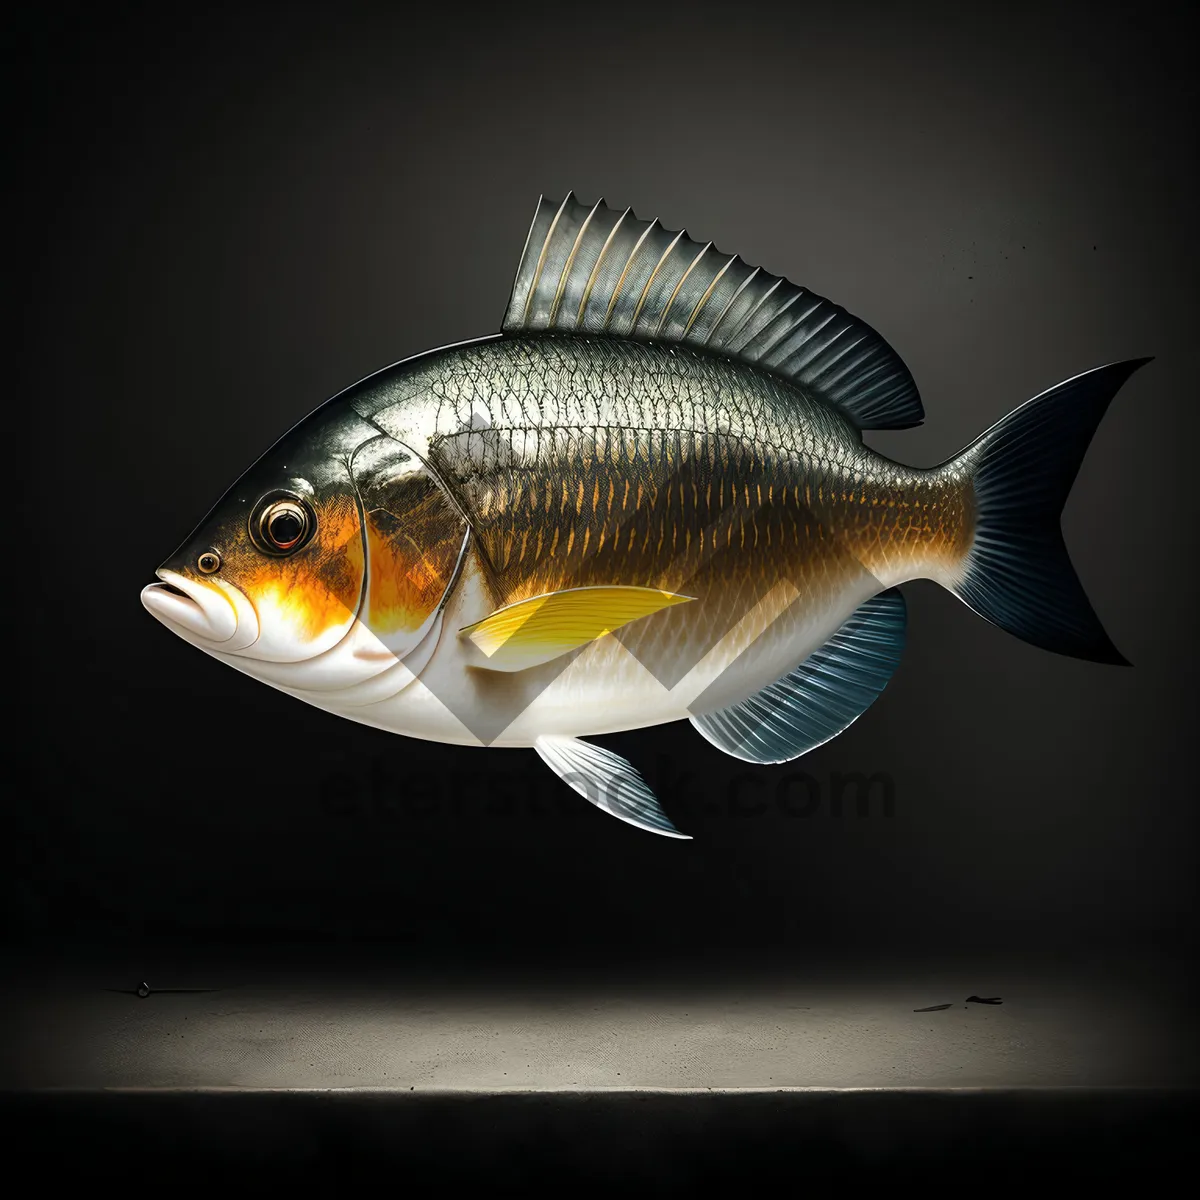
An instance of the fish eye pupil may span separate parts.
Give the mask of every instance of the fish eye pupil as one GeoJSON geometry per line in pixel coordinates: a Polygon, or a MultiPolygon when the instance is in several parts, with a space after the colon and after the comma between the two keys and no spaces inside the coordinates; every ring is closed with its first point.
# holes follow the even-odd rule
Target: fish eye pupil
{"type": "Polygon", "coordinates": [[[216,573],[220,566],[220,558],[215,552],[209,551],[201,554],[197,561],[197,566],[201,573],[208,574],[216,573]]]}
{"type": "Polygon", "coordinates": [[[272,540],[281,547],[288,546],[295,542],[303,532],[303,522],[299,514],[292,510],[286,509],[272,516],[269,522],[268,529],[272,540]]]}

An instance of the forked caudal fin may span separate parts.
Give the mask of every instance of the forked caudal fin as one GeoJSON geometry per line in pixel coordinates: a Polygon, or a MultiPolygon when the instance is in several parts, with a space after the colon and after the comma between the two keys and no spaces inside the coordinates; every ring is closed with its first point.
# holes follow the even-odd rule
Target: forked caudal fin
{"type": "Polygon", "coordinates": [[[973,544],[965,557],[962,577],[951,590],[981,616],[1029,643],[1068,656],[1098,662],[1129,665],[1103,629],[1071,564],[1060,528],[1061,513],[1088,446],[1113,397],[1132,374],[1151,359],[1145,358],[1102,366],[1058,385],[1011,412],[942,469],[970,475],[975,507],[973,544]]]}

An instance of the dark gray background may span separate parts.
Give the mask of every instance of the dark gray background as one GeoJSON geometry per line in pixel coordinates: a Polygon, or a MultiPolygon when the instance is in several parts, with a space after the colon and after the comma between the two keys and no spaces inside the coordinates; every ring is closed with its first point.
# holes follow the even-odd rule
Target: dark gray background
{"type": "Polygon", "coordinates": [[[171,15],[127,5],[117,15],[59,10],[13,51],[23,99],[9,135],[19,211],[8,232],[19,305],[7,434],[18,477],[9,535],[11,685],[22,717],[10,749],[0,894],[8,935],[44,946],[222,942],[263,946],[388,938],[390,962],[588,959],[749,952],[758,963],[802,963],[818,952],[953,954],[1018,948],[1101,958],[1115,948],[1178,948],[1195,914],[1194,620],[1196,386],[1195,83],[1181,17],[1145,6],[1111,14],[1049,6],[734,5],[538,7],[524,3],[479,16],[453,5],[171,15]],[[386,735],[322,714],[214,662],[170,635],[140,608],[138,590],[224,488],[290,424],[355,379],[420,350],[496,331],[537,197],[573,189],[678,227],[833,298],[881,329],[911,366],[927,405],[924,428],[869,439],[904,462],[935,464],[1034,393],[1107,360],[1156,355],[1120,394],[1091,448],[1066,514],[1066,540],[1098,613],[1133,669],[1098,666],[1041,653],[988,625],[932,584],[910,586],[910,651],[887,693],[848,733],[795,765],[749,772],[680,724],[603,739],[644,770],[692,842],[654,838],[594,810],[554,781],[530,751],[459,750],[386,735]],[[895,807],[833,811],[834,776],[852,770],[891,778],[895,807]],[[815,812],[789,817],[771,796],[802,771],[815,782],[815,812]]]}

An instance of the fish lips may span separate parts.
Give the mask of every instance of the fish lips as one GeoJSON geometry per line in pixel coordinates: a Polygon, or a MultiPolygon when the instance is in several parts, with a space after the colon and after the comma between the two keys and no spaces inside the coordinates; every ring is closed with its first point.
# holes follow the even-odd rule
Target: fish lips
{"type": "Polygon", "coordinates": [[[167,569],[159,569],[156,573],[160,581],[146,586],[141,593],[142,605],[162,623],[189,642],[224,653],[235,653],[252,645],[259,638],[259,626],[256,612],[246,596],[238,589],[218,580],[201,582],[167,569]]]}

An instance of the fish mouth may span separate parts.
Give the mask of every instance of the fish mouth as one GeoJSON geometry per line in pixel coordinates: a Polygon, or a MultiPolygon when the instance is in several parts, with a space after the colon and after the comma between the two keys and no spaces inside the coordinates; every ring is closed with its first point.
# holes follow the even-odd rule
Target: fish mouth
{"type": "Polygon", "coordinates": [[[240,591],[218,581],[204,582],[189,579],[174,571],[159,569],[156,573],[160,581],[143,587],[141,594],[142,605],[162,623],[189,641],[226,652],[234,652],[253,643],[258,637],[257,621],[252,608],[240,591]]]}

